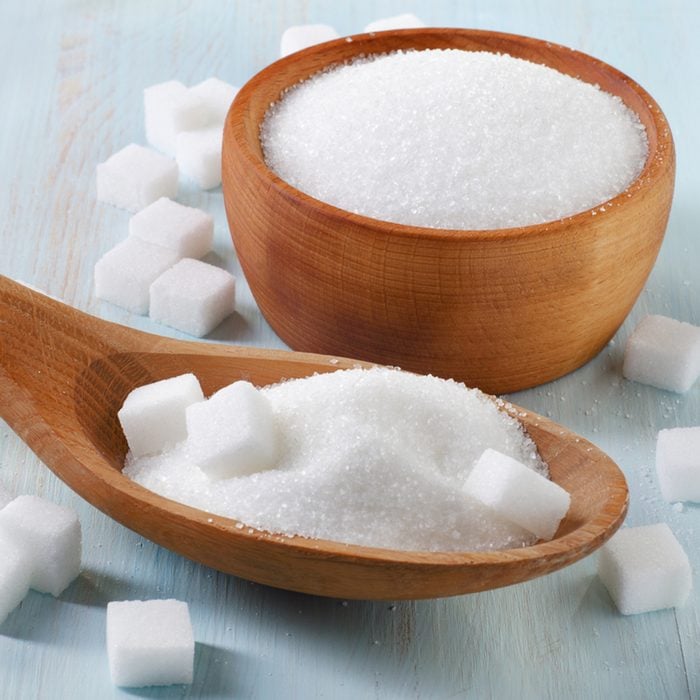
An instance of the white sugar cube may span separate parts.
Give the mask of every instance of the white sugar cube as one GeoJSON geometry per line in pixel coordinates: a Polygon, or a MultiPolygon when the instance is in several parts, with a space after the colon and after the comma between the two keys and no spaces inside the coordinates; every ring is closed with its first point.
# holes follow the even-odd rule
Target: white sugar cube
{"type": "Polygon", "coordinates": [[[667,502],[682,501],[689,501],[700,502],[700,427],[691,427],[660,430],[657,437],[656,456],[656,468],[662,495],[667,502]]]}
{"type": "Polygon", "coordinates": [[[700,327],[659,315],[648,315],[637,326],[627,342],[624,355],[623,375],[628,379],[679,393],[686,392],[694,383],[700,373],[700,327]]]}
{"type": "Polygon", "coordinates": [[[177,135],[183,131],[198,129],[206,125],[212,119],[207,105],[200,95],[190,90],[178,81],[168,81],[144,89],[144,106],[146,139],[151,145],[169,155],[175,155],[177,135]]]}
{"type": "Polygon", "coordinates": [[[26,552],[32,559],[31,565],[32,569],[30,587],[40,592],[59,596],[72,581],[79,575],[81,566],[81,528],[76,513],[69,508],[58,505],[36,496],[27,496],[17,497],[0,511],[0,529],[26,552]]]}
{"type": "Polygon", "coordinates": [[[180,133],[177,138],[176,157],[178,166],[183,174],[192,179],[201,189],[211,189],[221,184],[222,128],[219,124],[197,130],[180,133]]]}
{"type": "Polygon", "coordinates": [[[124,687],[138,687],[158,685],[189,684],[193,678],[195,642],[187,603],[171,599],[165,600],[131,601],[110,602],[107,606],[106,637],[110,671],[113,684],[124,687]]]}
{"type": "Polygon", "coordinates": [[[364,32],[377,32],[398,29],[409,29],[425,27],[425,23],[412,13],[406,13],[373,21],[366,25],[364,32]]]}
{"type": "Polygon", "coordinates": [[[598,563],[598,574],[620,612],[625,615],[634,614],[683,605],[692,586],[692,576],[688,557],[668,526],[664,523],[645,526],[625,528],[619,531],[601,548],[598,563]]]}
{"type": "Polygon", "coordinates": [[[176,197],[178,185],[178,169],[175,161],[152,150],[136,144],[130,144],[97,166],[97,196],[98,200],[132,211],[137,211],[147,206],[161,197],[176,197]]]}
{"type": "Polygon", "coordinates": [[[147,243],[136,237],[130,236],[109,251],[96,263],[94,271],[95,285],[95,296],[138,314],[147,314],[149,305],[149,290],[151,285],[163,272],[171,267],[181,258],[175,250],[147,243]]]}
{"type": "Polygon", "coordinates": [[[146,242],[175,250],[180,257],[200,258],[211,250],[213,238],[213,216],[199,209],[186,206],[167,198],[161,198],[130,218],[129,225],[129,234],[146,242]]]}
{"type": "Polygon", "coordinates": [[[235,278],[228,272],[215,266],[196,260],[185,258],[154,281],[150,289],[150,316],[153,320],[194,336],[201,337],[209,333],[234,310],[235,298],[235,278]]]}
{"type": "Polygon", "coordinates": [[[286,29],[281,37],[280,48],[280,56],[283,57],[313,45],[339,38],[339,35],[333,27],[325,24],[309,24],[303,25],[292,26],[286,29]]]}
{"type": "Polygon", "coordinates": [[[0,527],[0,626],[7,617],[22,601],[28,592],[32,573],[32,559],[23,548],[22,544],[18,542],[0,527]]]}
{"type": "Polygon", "coordinates": [[[212,123],[223,125],[229,109],[239,89],[215,77],[212,77],[190,88],[190,93],[196,96],[202,100],[207,110],[212,123]]]}
{"type": "Polygon", "coordinates": [[[187,452],[190,459],[196,464],[212,479],[221,479],[244,475],[272,468],[277,456],[278,438],[274,415],[268,399],[251,384],[244,381],[237,381],[215,393],[208,401],[188,407],[186,416],[188,433],[187,452]]]}
{"type": "Polygon", "coordinates": [[[184,440],[187,436],[185,413],[187,407],[204,399],[200,385],[196,377],[191,373],[177,376],[141,386],[130,392],[117,414],[133,457],[139,457],[146,454],[157,453],[184,440]]]}
{"type": "Polygon", "coordinates": [[[465,483],[465,491],[471,496],[494,510],[502,517],[516,524],[544,540],[552,539],[559,525],[569,508],[570,496],[563,488],[514,459],[492,449],[487,449],[476,462],[465,483]]]}

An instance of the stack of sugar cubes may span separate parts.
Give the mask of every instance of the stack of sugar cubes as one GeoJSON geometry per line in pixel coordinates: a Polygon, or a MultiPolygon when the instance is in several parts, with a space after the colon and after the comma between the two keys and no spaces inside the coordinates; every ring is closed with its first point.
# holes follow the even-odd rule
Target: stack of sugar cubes
{"type": "Polygon", "coordinates": [[[31,589],[58,597],[79,574],[81,566],[81,528],[76,514],[70,509],[35,496],[22,496],[12,499],[6,494],[0,493],[0,625],[11,611],[19,605],[31,589]]]}
{"type": "Polygon", "coordinates": [[[164,196],[130,218],[128,237],[100,258],[95,267],[95,293],[100,298],[139,314],[149,314],[153,320],[194,336],[201,337],[207,334],[234,310],[235,298],[235,278],[227,271],[197,259],[211,251],[213,236],[213,218],[204,211],[182,205],[164,196]]]}
{"type": "Polygon", "coordinates": [[[179,171],[190,178],[202,189],[212,189],[221,183],[221,154],[224,123],[227,112],[237,92],[237,88],[217,78],[212,77],[190,88],[177,81],[168,81],[144,89],[144,105],[146,141],[160,152],[132,143],[113,155],[97,167],[97,191],[99,200],[133,211],[138,211],[160,197],[174,197],[177,192],[179,171]]]}
{"type": "Polygon", "coordinates": [[[235,279],[229,272],[199,260],[212,249],[214,221],[206,212],[176,202],[179,170],[188,175],[203,189],[220,185],[223,122],[237,89],[216,78],[211,78],[189,89],[176,80],[148,87],[144,92],[145,128],[147,141],[166,155],[132,143],[97,166],[97,194],[99,200],[136,212],[130,219],[128,237],[104,255],[95,266],[95,292],[97,297],[139,314],[149,314],[153,320],[198,337],[205,336],[235,309],[235,279]]]}
{"type": "Polygon", "coordinates": [[[200,384],[194,374],[184,374],[135,388],[127,397],[117,415],[133,457],[160,453],[173,446],[186,440],[188,455],[210,479],[215,480],[239,476],[271,468],[276,464],[278,441],[273,411],[267,398],[249,382],[237,381],[221,389],[205,401],[200,384]]]}
{"type": "Polygon", "coordinates": [[[212,77],[190,88],[178,81],[170,81],[151,86],[144,91],[145,128],[147,142],[164,153],[175,157],[179,169],[203,189],[212,189],[221,183],[221,156],[224,122],[229,108],[237,92],[237,88],[217,78],[212,77]]]}

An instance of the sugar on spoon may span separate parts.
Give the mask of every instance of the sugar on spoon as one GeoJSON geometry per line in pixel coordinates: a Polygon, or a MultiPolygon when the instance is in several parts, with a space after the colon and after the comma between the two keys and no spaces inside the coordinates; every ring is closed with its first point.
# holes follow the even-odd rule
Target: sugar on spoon
{"type": "Polygon", "coordinates": [[[174,552],[216,569],[271,586],[319,595],[355,599],[420,599],[470,593],[513,584],[549,573],[581,559],[602,545],[622,523],[629,503],[625,478],[614,462],[594,445],[548,419],[515,406],[507,409],[520,419],[550,468],[551,478],[571,493],[571,506],[554,539],[523,548],[483,552],[414,552],[365,547],[299,537],[286,537],[245,527],[233,520],[177,503],[143,488],[120,473],[127,448],[116,414],[127,394],[136,386],[191,371],[199,378],[206,395],[240,378],[258,385],[368,364],[353,360],[303,353],[173,340],[99,320],[0,275],[0,415],[54,473],[82,497],[120,523],[174,552]]]}

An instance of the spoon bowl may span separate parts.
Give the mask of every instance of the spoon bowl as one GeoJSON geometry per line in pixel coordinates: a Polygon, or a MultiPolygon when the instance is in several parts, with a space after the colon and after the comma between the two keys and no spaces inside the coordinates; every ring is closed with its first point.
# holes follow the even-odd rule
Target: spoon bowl
{"type": "Polygon", "coordinates": [[[275,535],[166,499],[129,480],[121,472],[127,448],[116,414],[127,394],[139,385],[190,371],[199,378],[206,395],[239,378],[263,385],[316,373],[369,365],[352,360],[318,355],[181,341],[155,336],[96,319],[4,277],[0,277],[0,415],[61,480],[97,508],[134,531],[175,552],[213,568],[271,586],[318,595],[357,599],[418,599],[462,594],[505,586],[555,571],[589,554],[605,542],[622,523],[629,503],[625,478],[611,459],[589,442],[545,418],[515,406],[506,408],[521,420],[550,468],[552,479],[572,494],[571,507],[553,540],[528,547],[490,552],[415,552],[363,547],[328,541],[275,535]]]}

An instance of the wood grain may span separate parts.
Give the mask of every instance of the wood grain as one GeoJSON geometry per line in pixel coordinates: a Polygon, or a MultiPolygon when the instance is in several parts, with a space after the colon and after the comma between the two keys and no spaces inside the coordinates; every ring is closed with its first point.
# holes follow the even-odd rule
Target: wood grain
{"type": "Polygon", "coordinates": [[[675,157],[669,125],[657,104],[639,85],[615,69],[591,57],[556,44],[496,32],[450,29],[427,29],[360,35],[313,47],[272,64],[249,81],[238,94],[225,125],[222,181],[228,220],[238,257],[259,307],[275,331],[294,349],[356,357],[410,370],[455,378],[494,394],[538,385],[572,371],[596,355],[615,333],[633,306],[655,261],[666,227],[674,185],[675,157]],[[411,48],[453,48],[502,52],[544,64],[593,84],[619,97],[638,114],[648,133],[649,153],[644,170],[628,190],[598,208],[543,225],[492,231],[437,230],[388,223],[356,215],[319,201],[288,185],[266,167],[259,142],[259,126],[267,109],[289,87],[328,66],[359,56],[411,48]]]}
{"type": "Polygon", "coordinates": [[[588,442],[542,417],[512,406],[509,410],[523,422],[550,468],[552,478],[571,494],[572,504],[554,540],[523,548],[496,552],[437,553],[392,551],[296,537],[288,538],[237,526],[236,522],[175,503],[141,487],[120,474],[127,448],[116,415],[128,393],[139,385],[193,371],[207,394],[242,377],[257,385],[355,366],[356,361],[280,351],[256,350],[171,340],[146,334],[95,319],[0,276],[0,323],[6,330],[0,339],[0,389],[7,400],[0,407],[0,414],[54,472],[88,501],[130,528],[172,550],[213,568],[275,587],[326,596],[366,599],[404,599],[440,597],[501,587],[540,576],[577,561],[602,545],[620,525],[628,509],[626,480],[611,459],[588,442]]]}

